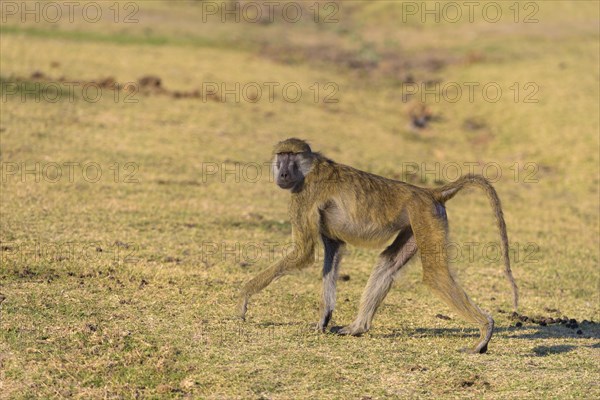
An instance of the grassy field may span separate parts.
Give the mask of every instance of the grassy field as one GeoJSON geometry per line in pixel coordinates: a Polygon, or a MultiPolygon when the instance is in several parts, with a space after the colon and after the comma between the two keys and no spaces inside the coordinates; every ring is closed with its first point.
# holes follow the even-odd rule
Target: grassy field
{"type": "MultiPolygon", "coordinates": [[[[507,2],[481,2],[469,20],[466,5],[459,20],[439,2],[441,21],[419,13],[420,2],[374,1],[322,2],[317,17],[313,2],[296,2],[304,16],[296,23],[278,7],[272,17],[255,22],[252,8],[242,9],[241,20],[222,22],[218,3],[194,1],[101,2],[102,18],[93,23],[94,9],[83,15],[82,4],[52,23],[55,13],[39,2],[40,21],[22,17],[21,2],[3,2],[0,38],[1,138],[0,398],[266,398],[381,399],[386,398],[585,399],[600,398],[599,145],[600,13],[597,1],[507,2]],[[472,170],[492,178],[504,205],[515,276],[521,291],[521,322],[511,316],[510,290],[496,256],[499,238],[487,200],[481,191],[464,192],[448,203],[455,275],[476,303],[495,317],[497,329],[486,355],[467,355],[457,350],[475,341],[478,331],[449,311],[421,282],[421,261],[413,260],[385,300],[370,332],[359,338],[315,333],[320,297],[320,264],[279,280],[251,300],[247,322],[237,321],[236,297],[241,284],[284,253],[291,240],[287,212],[288,194],[272,184],[267,168],[273,143],[291,136],[302,137],[333,160],[378,174],[433,187],[472,170]],[[423,129],[413,126],[411,112],[424,97],[432,117],[423,129]],[[482,13],[485,4],[502,5],[502,15],[496,23],[494,9],[482,13]],[[161,78],[159,87],[134,83],[148,76],[161,78]],[[564,318],[577,320],[576,326],[555,321],[564,318]],[[113,79],[126,89],[111,90],[113,79]]],[[[343,262],[333,326],[351,322],[378,251],[350,248],[343,262]]]]}

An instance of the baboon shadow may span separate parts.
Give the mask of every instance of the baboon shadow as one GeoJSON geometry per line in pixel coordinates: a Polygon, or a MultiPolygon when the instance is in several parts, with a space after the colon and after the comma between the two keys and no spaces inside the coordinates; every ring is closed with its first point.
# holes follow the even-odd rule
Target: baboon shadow
{"type": "Polygon", "coordinates": [[[255,322],[254,325],[261,328],[275,327],[288,326],[301,326],[305,325],[305,324],[297,322],[278,322],[266,321],[264,322],[255,322]]]}
{"type": "MultiPolygon", "coordinates": [[[[567,328],[563,325],[556,324],[544,326],[532,324],[527,324],[520,327],[513,326],[507,327],[498,326],[494,329],[495,333],[511,339],[542,339],[546,338],[563,339],[600,339],[600,323],[586,323],[581,325],[576,329],[567,328]],[[579,328],[583,333],[577,334],[579,328]]],[[[400,336],[422,337],[437,336],[466,337],[479,337],[479,329],[469,328],[417,328],[415,329],[405,329],[395,330],[391,333],[385,334],[370,333],[373,338],[396,338],[400,336]]],[[[600,347],[600,343],[596,343],[593,347],[600,347]]]]}
{"type": "Polygon", "coordinates": [[[571,351],[577,348],[577,346],[571,345],[556,345],[552,346],[538,346],[532,349],[534,354],[539,357],[543,357],[555,354],[566,353],[571,351]]]}

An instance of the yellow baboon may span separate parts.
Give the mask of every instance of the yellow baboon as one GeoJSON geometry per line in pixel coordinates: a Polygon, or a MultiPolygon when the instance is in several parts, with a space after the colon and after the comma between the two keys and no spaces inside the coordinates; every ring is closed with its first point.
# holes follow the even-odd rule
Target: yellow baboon
{"type": "Polygon", "coordinates": [[[338,334],[359,335],[369,330],[374,314],[392,285],[394,276],[419,249],[423,267],[423,280],[441,299],[466,320],[479,326],[481,337],[470,352],[485,353],[493,331],[494,320],[477,307],[455,281],[449,271],[446,250],[448,223],[444,204],[463,188],[473,185],[482,188],[489,197],[499,228],[506,274],[513,289],[513,304],[516,310],[518,299],[517,289],[510,267],[507,233],[499,198],[491,184],[483,176],[473,175],[463,176],[455,182],[434,189],[418,187],[404,182],[389,179],[339,164],[313,151],[304,140],[290,138],[277,144],[274,149],[274,169],[277,186],[291,191],[290,212],[294,250],[245,284],[241,292],[240,305],[241,315],[244,319],[249,298],[263,289],[275,279],[290,271],[302,269],[314,263],[316,245],[320,239],[324,246],[322,313],[316,328],[324,332],[334,311],[336,284],[342,250],[346,243],[358,246],[383,246],[395,237],[392,243],[383,251],[363,293],[357,318],[351,324],[338,330],[338,334]]]}

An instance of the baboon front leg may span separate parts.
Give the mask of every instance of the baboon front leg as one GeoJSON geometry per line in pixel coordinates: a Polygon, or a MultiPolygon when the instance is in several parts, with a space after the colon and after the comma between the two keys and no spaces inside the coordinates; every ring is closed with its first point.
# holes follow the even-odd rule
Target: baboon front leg
{"type": "Polygon", "coordinates": [[[485,353],[493,332],[494,320],[473,303],[453,278],[449,270],[446,252],[446,238],[447,232],[445,215],[426,214],[419,216],[419,220],[414,222],[411,214],[411,223],[413,227],[418,245],[421,250],[421,256],[423,268],[423,282],[449,306],[466,320],[479,326],[481,335],[477,344],[468,352],[479,353],[485,353]]]}
{"type": "Polygon", "coordinates": [[[277,264],[262,271],[243,286],[240,296],[238,307],[240,311],[240,316],[242,320],[245,320],[249,298],[263,289],[271,283],[271,282],[282,274],[282,270],[278,264],[277,264]]]}
{"type": "Polygon", "coordinates": [[[323,283],[321,318],[317,324],[316,330],[324,332],[330,320],[335,307],[336,299],[336,285],[343,248],[345,243],[322,236],[324,247],[323,283]]]}
{"type": "Polygon", "coordinates": [[[417,251],[416,241],[410,228],[401,232],[394,241],[380,256],[379,261],[369,279],[362,296],[359,311],[355,320],[349,325],[338,330],[337,333],[345,335],[352,335],[357,336],[369,330],[375,313],[391,287],[395,276],[398,272],[410,259],[417,251]]]}
{"type": "Polygon", "coordinates": [[[248,301],[251,296],[259,292],[267,286],[274,280],[279,277],[292,270],[301,269],[310,265],[314,260],[314,248],[310,246],[300,253],[296,252],[292,252],[270,267],[262,271],[244,285],[241,291],[238,306],[240,312],[240,316],[244,321],[247,310],[248,301]]]}

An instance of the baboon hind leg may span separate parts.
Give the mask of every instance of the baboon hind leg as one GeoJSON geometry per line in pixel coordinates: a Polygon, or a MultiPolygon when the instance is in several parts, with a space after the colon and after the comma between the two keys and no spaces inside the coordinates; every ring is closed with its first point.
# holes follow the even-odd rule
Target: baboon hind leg
{"type": "Polygon", "coordinates": [[[398,272],[410,259],[415,254],[417,250],[416,242],[411,229],[409,228],[400,232],[392,244],[381,254],[378,262],[367,283],[362,296],[358,314],[355,320],[349,325],[338,330],[337,334],[358,336],[370,329],[371,323],[375,313],[391,287],[395,276],[398,272]]]}
{"type": "Polygon", "coordinates": [[[481,335],[476,345],[471,349],[466,351],[477,353],[485,353],[493,331],[494,323],[493,319],[474,304],[453,278],[450,272],[446,253],[447,223],[444,210],[437,207],[437,214],[427,213],[411,214],[411,225],[415,233],[417,244],[420,250],[423,268],[423,282],[441,299],[463,318],[479,326],[481,335]]]}

